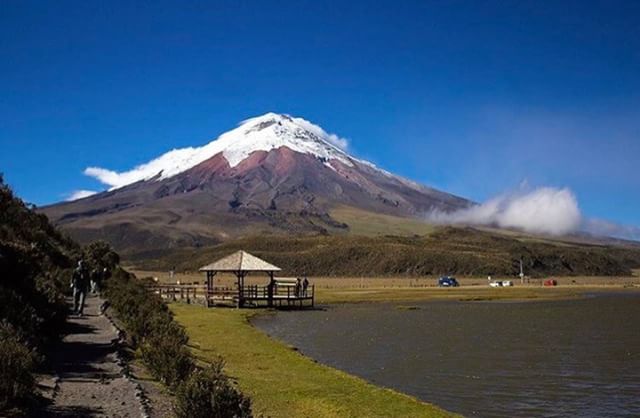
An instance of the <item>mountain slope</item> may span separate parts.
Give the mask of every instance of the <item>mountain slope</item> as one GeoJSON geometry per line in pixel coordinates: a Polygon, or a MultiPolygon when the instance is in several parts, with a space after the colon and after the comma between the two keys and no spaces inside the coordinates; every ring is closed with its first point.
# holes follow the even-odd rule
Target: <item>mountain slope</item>
{"type": "Polygon", "coordinates": [[[42,209],[51,219],[81,241],[86,241],[99,238],[108,240],[121,249],[158,248],[186,245],[202,245],[215,243],[230,238],[261,233],[349,233],[349,226],[332,216],[333,209],[346,207],[369,213],[383,214],[403,219],[415,219],[434,209],[449,211],[469,206],[469,201],[407,180],[382,170],[367,162],[354,158],[335,145],[340,139],[303,119],[270,113],[244,122],[240,126],[202,147],[171,151],[155,160],[124,173],[95,168],[86,170],[112,186],[111,190],[81,200],[54,205],[42,209]]]}
{"type": "Polygon", "coordinates": [[[274,241],[265,240],[261,237],[247,237],[197,249],[190,248],[150,251],[130,254],[127,261],[138,269],[150,271],[167,271],[174,268],[178,271],[189,271],[241,249],[248,251],[271,262],[283,269],[282,275],[295,275],[303,272],[311,276],[373,277],[386,276],[432,276],[448,274],[485,277],[491,275],[502,277],[517,277],[522,259],[526,275],[533,277],[546,277],[550,275],[573,276],[630,276],[633,269],[640,268],[640,246],[621,247],[548,240],[533,240],[525,236],[512,235],[466,227],[437,227],[433,233],[425,236],[370,236],[323,236],[283,237],[274,241]]]}

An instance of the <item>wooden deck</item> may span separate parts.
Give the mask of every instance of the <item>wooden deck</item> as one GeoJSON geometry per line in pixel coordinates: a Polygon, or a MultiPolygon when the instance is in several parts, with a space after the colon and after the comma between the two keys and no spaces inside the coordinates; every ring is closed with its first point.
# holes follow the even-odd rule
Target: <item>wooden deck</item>
{"type": "Polygon", "coordinates": [[[273,286],[271,292],[269,286],[249,285],[243,287],[241,294],[245,304],[251,304],[255,306],[280,307],[314,307],[314,296],[315,290],[313,285],[307,288],[306,291],[301,290],[296,293],[294,286],[273,286]]]}
{"type": "Polygon", "coordinates": [[[149,291],[157,294],[163,299],[169,301],[182,301],[188,303],[200,303],[208,307],[219,305],[233,305],[241,307],[265,307],[314,308],[315,298],[315,289],[313,285],[309,286],[305,291],[296,292],[296,287],[289,285],[271,286],[247,285],[240,288],[236,287],[217,287],[209,288],[204,284],[155,284],[148,287],[149,291]]]}

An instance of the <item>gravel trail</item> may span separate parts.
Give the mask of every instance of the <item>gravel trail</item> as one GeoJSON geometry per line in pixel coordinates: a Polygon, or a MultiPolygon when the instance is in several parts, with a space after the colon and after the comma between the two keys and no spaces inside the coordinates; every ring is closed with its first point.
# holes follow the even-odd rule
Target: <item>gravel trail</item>
{"type": "Polygon", "coordinates": [[[123,375],[123,368],[118,361],[117,348],[118,337],[116,329],[107,318],[98,311],[103,300],[97,297],[88,297],[85,309],[85,316],[71,316],[68,321],[69,328],[68,333],[53,354],[53,362],[58,381],[52,403],[45,412],[45,416],[64,417],[139,417],[144,416],[136,385],[123,375]]]}

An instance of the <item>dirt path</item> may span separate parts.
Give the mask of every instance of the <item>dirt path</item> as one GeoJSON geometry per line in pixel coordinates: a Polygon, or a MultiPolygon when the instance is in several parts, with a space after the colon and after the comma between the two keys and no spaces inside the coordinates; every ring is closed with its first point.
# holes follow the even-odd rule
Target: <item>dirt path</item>
{"type": "Polygon", "coordinates": [[[89,297],[85,309],[85,315],[81,317],[74,316],[70,317],[68,334],[59,346],[53,356],[55,372],[59,379],[52,405],[45,412],[45,416],[68,417],[138,417],[143,416],[140,400],[136,397],[136,385],[124,376],[122,367],[118,364],[117,349],[117,331],[106,317],[100,314],[99,309],[102,300],[97,297],[89,297]]]}

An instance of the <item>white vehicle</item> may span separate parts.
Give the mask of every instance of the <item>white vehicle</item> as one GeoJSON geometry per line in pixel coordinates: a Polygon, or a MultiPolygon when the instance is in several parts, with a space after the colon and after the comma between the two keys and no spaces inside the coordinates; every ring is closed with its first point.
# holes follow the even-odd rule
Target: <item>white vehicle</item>
{"type": "Polygon", "coordinates": [[[513,282],[511,281],[493,281],[488,284],[492,287],[509,287],[513,286],[513,282]]]}

